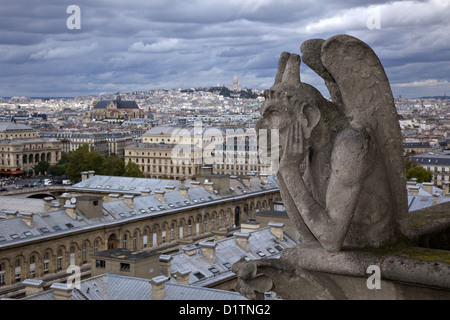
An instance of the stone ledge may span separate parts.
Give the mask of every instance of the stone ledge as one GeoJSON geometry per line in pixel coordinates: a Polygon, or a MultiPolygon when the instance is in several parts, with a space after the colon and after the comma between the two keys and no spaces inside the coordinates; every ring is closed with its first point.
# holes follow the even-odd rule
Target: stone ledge
{"type": "Polygon", "coordinates": [[[450,290],[450,252],[448,251],[416,247],[403,247],[384,249],[356,250],[345,250],[334,253],[330,253],[324,250],[319,244],[301,244],[294,248],[286,250],[280,259],[290,264],[295,264],[304,270],[349,276],[368,277],[367,270],[369,266],[374,265],[380,267],[381,275],[381,280],[401,281],[413,285],[417,285],[430,287],[438,289],[450,290]]]}

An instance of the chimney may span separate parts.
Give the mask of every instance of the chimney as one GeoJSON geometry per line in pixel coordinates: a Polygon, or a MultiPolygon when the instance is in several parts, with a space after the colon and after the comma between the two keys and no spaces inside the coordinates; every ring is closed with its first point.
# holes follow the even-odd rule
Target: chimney
{"type": "Polygon", "coordinates": [[[134,207],[134,195],[124,195],[123,197],[125,204],[129,206],[129,207],[133,209],[134,207]]]}
{"type": "Polygon", "coordinates": [[[180,187],[185,186],[185,180],[187,179],[183,178],[182,178],[178,181],[180,181],[180,186],[182,186],[180,187]]]}
{"type": "Polygon", "coordinates": [[[19,211],[9,210],[5,210],[3,211],[6,215],[6,219],[15,218],[17,216],[18,212],[19,211]]]}
{"type": "Polygon", "coordinates": [[[241,228],[240,228],[242,233],[246,233],[254,231],[258,229],[260,229],[260,224],[254,219],[249,219],[246,221],[241,223],[241,228]]]}
{"type": "Polygon", "coordinates": [[[54,296],[54,300],[72,300],[72,294],[73,288],[65,283],[55,283],[50,286],[50,288],[54,290],[53,291],[54,296]]]}
{"type": "Polygon", "coordinates": [[[433,205],[435,205],[439,204],[439,200],[440,196],[438,193],[433,193],[433,205]]]}
{"type": "Polygon", "coordinates": [[[272,234],[276,236],[279,240],[283,241],[283,232],[284,224],[282,223],[270,222],[268,225],[270,226],[270,230],[272,234]]]}
{"type": "Polygon", "coordinates": [[[22,217],[22,221],[30,228],[32,228],[34,227],[33,218],[33,213],[31,212],[21,212],[20,215],[22,217]]]}
{"type": "Polygon", "coordinates": [[[54,200],[53,197],[46,197],[42,200],[44,200],[44,211],[49,211],[51,207],[50,208],[50,203],[54,200]]]}
{"type": "Polygon", "coordinates": [[[265,182],[263,183],[268,183],[268,174],[262,173],[260,173],[259,176],[261,181],[265,182]]]}
{"type": "Polygon", "coordinates": [[[190,244],[185,246],[182,249],[186,254],[190,256],[195,255],[197,251],[197,247],[193,244],[190,244]]]}
{"type": "Polygon", "coordinates": [[[191,186],[196,187],[198,187],[200,185],[200,181],[191,181],[191,186]]]}
{"type": "Polygon", "coordinates": [[[250,184],[251,178],[250,176],[243,176],[242,179],[243,184],[248,188],[251,188],[251,182],[250,184]]]}
{"type": "Polygon", "coordinates": [[[83,171],[82,173],[81,171],[82,181],[84,181],[88,179],[88,172],[87,171],[83,171]]]}
{"type": "Polygon", "coordinates": [[[154,191],[156,197],[160,202],[164,203],[164,197],[165,191],[157,190],[154,191]]]}
{"type": "Polygon", "coordinates": [[[190,284],[190,280],[189,278],[191,271],[192,270],[185,269],[184,270],[178,271],[175,274],[177,283],[183,285],[188,285],[190,284]]]}
{"type": "Polygon", "coordinates": [[[432,195],[433,193],[433,183],[431,182],[423,182],[422,185],[425,191],[432,195]]]}
{"type": "Polygon", "coordinates": [[[25,295],[28,296],[42,292],[43,292],[44,281],[43,280],[33,279],[27,279],[22,282],[25,286],[25,295]]]}
{"type": "Polygon", "coordinates": [[[89,171],[88,172],[88,179],[94,177],[95,173],[95,171],[91,171],[93,170],[89,171]]]}
{"type": "Polygon", "coordinates": [[[150,281],[151,286],[152,286],[151,290],[152,290],[151,294],[152,300],[161,300],[164,298],[165,292],[165,283],[169,280],[168,277],[162,275],[152,278],[150,281]]]}
{"type": "Polygon", "coordinates": [[[189,187],[185,186],[182,186],[178,188],[181,195],[187,199],[189,199],[188,194],[189,187]]]}
{"type": "Polygon", "coordinates": [[[160,265],[160,270],[163,276],[170,277],[171,275],[171,261],[173,258],[172,256],[168,255],[160,255],[159,259],[160,265]]]}
{"type": "Polygon", "coordinates": [[[442,185],[443,191],[443,195],[448,195],[450,192],[450,181],[443,181],[442,185]]]}
{"type": "Polygon", "coordinates": [[[165,190],[168,191],[173,191],[175,188],[175,186],[165,186],[165,190]]]}
{"type": "Polygon", "coordinates": [[[204,184],[206,192],[207,191],[212,194],[213,194],[213,187],[214,183],[213,182],[209,182],[205,181],[204,184]]]}
{"type": "Polygon", "coordinates": [[[104,199],[104,201],[109,201],[118,200],[120,199],[120,195],[119,194],[111,193],[113,194],[108,194],[104,199]]]}
{"type": "Polygon", "coordinates": [[[66,213],[71,219],[76,220],[76,206],[73,204],[66,204],[64,206],[66,213]]]}
{"type": "Polygon", "coordinates": [[[419,193],[419,186],[408,186],[409,191],[411,195],[418,195],[419,193]]]}
{"type": "Polygon", "coordinates": [[[217,261],[216,260],[216,252],[217,242],[205,241],[204,242],[200,242],[199,245],[201,248],[203,256],[204,256],[213,262],[217,261]]]}
{"type": "Polygon", "coordinates": [[[237,244],[246,251],[249,251],[249,242],[250,234],[248,233],[236,232],[232,235],[234,235],[237,244]]]}
{"type": "Polygon", "coordinates": [[[142,189],[141,191],[141,195],[144,196],[146,196],[150,194],[151,190],[149,189],[142,189]]]}

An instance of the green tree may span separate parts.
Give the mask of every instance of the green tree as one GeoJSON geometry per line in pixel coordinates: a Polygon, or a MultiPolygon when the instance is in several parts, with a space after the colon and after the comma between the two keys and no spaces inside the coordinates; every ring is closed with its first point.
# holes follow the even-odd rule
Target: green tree
{"type": "Polygon", "coordinates": [[[50,166],[49,162],[45,161],[39,161],[37,165],[34,166],[35,173],[38,174],[44,174],[48,173],[50,166]]]}
{"type": "Polygon", "coordinates": [[[125,170],[125,165],[124,160],[118,157],[118,156],[114,154],[104,158],[101,171],[98,173],[104,175],[121,176],[124,174],[125,170]]]}
{"type": "Polygon", "coordinates": [[[79,181],[81,178],[81,172],[86,171],[92,170],[98,173],[102,172],[104,159],[105,157],[99,153],[94,151],[89,151],[89,145],[85,144],[79,147],[76,151],[69,153],[69,162],[66,169],[66,173],[69,178],[73,181],[79,181]]]}
{"type": "Polygon", "coordinates": [[[432,172],[428,171],[424,168],[421,166],[415,166],[417,167],[412,167],[408,170],[406,174],[406,178],[409,180],[413,178],[416,178],[418,183],[427,182],[431,182],[433,177],[432,172]]]}
{"type": "Polygon", "coordinates": [[[139,165],[130,161],[129,161],[125,167],[125,170],[122,176],[129,177],[142,177],[142,173],[139,167],[139,165]]]}

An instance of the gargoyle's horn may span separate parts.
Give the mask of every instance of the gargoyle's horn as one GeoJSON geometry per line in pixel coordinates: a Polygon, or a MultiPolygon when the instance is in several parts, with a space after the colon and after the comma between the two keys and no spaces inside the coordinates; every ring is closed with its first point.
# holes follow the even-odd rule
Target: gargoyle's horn
{"type": "Polygon", "coordinates": [[[282,82],[293,84],[301,83],[300,82],[300,66],[301,60],[299,55],[295,54],[291,54],[287,62],[284,73],[282,78],[282,82]]]}
{"type": "Polygon", "coordinates": [[[282,81],[283,75],[285,71],[286,65],[291,54],[287,52],[282,52],[278,63],[278,70],[275,79],[275,84],[279,83],[282,81]]]}

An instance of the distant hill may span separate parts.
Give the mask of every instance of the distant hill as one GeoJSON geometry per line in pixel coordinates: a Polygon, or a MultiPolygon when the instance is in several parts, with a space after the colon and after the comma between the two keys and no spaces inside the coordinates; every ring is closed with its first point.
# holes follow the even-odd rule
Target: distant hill
{"type": "Polygon", "coordinates": [[[426,96],[422,97],[417,98],[419,99],[449,99],[449,97],[445,96],[426,96]]]}

